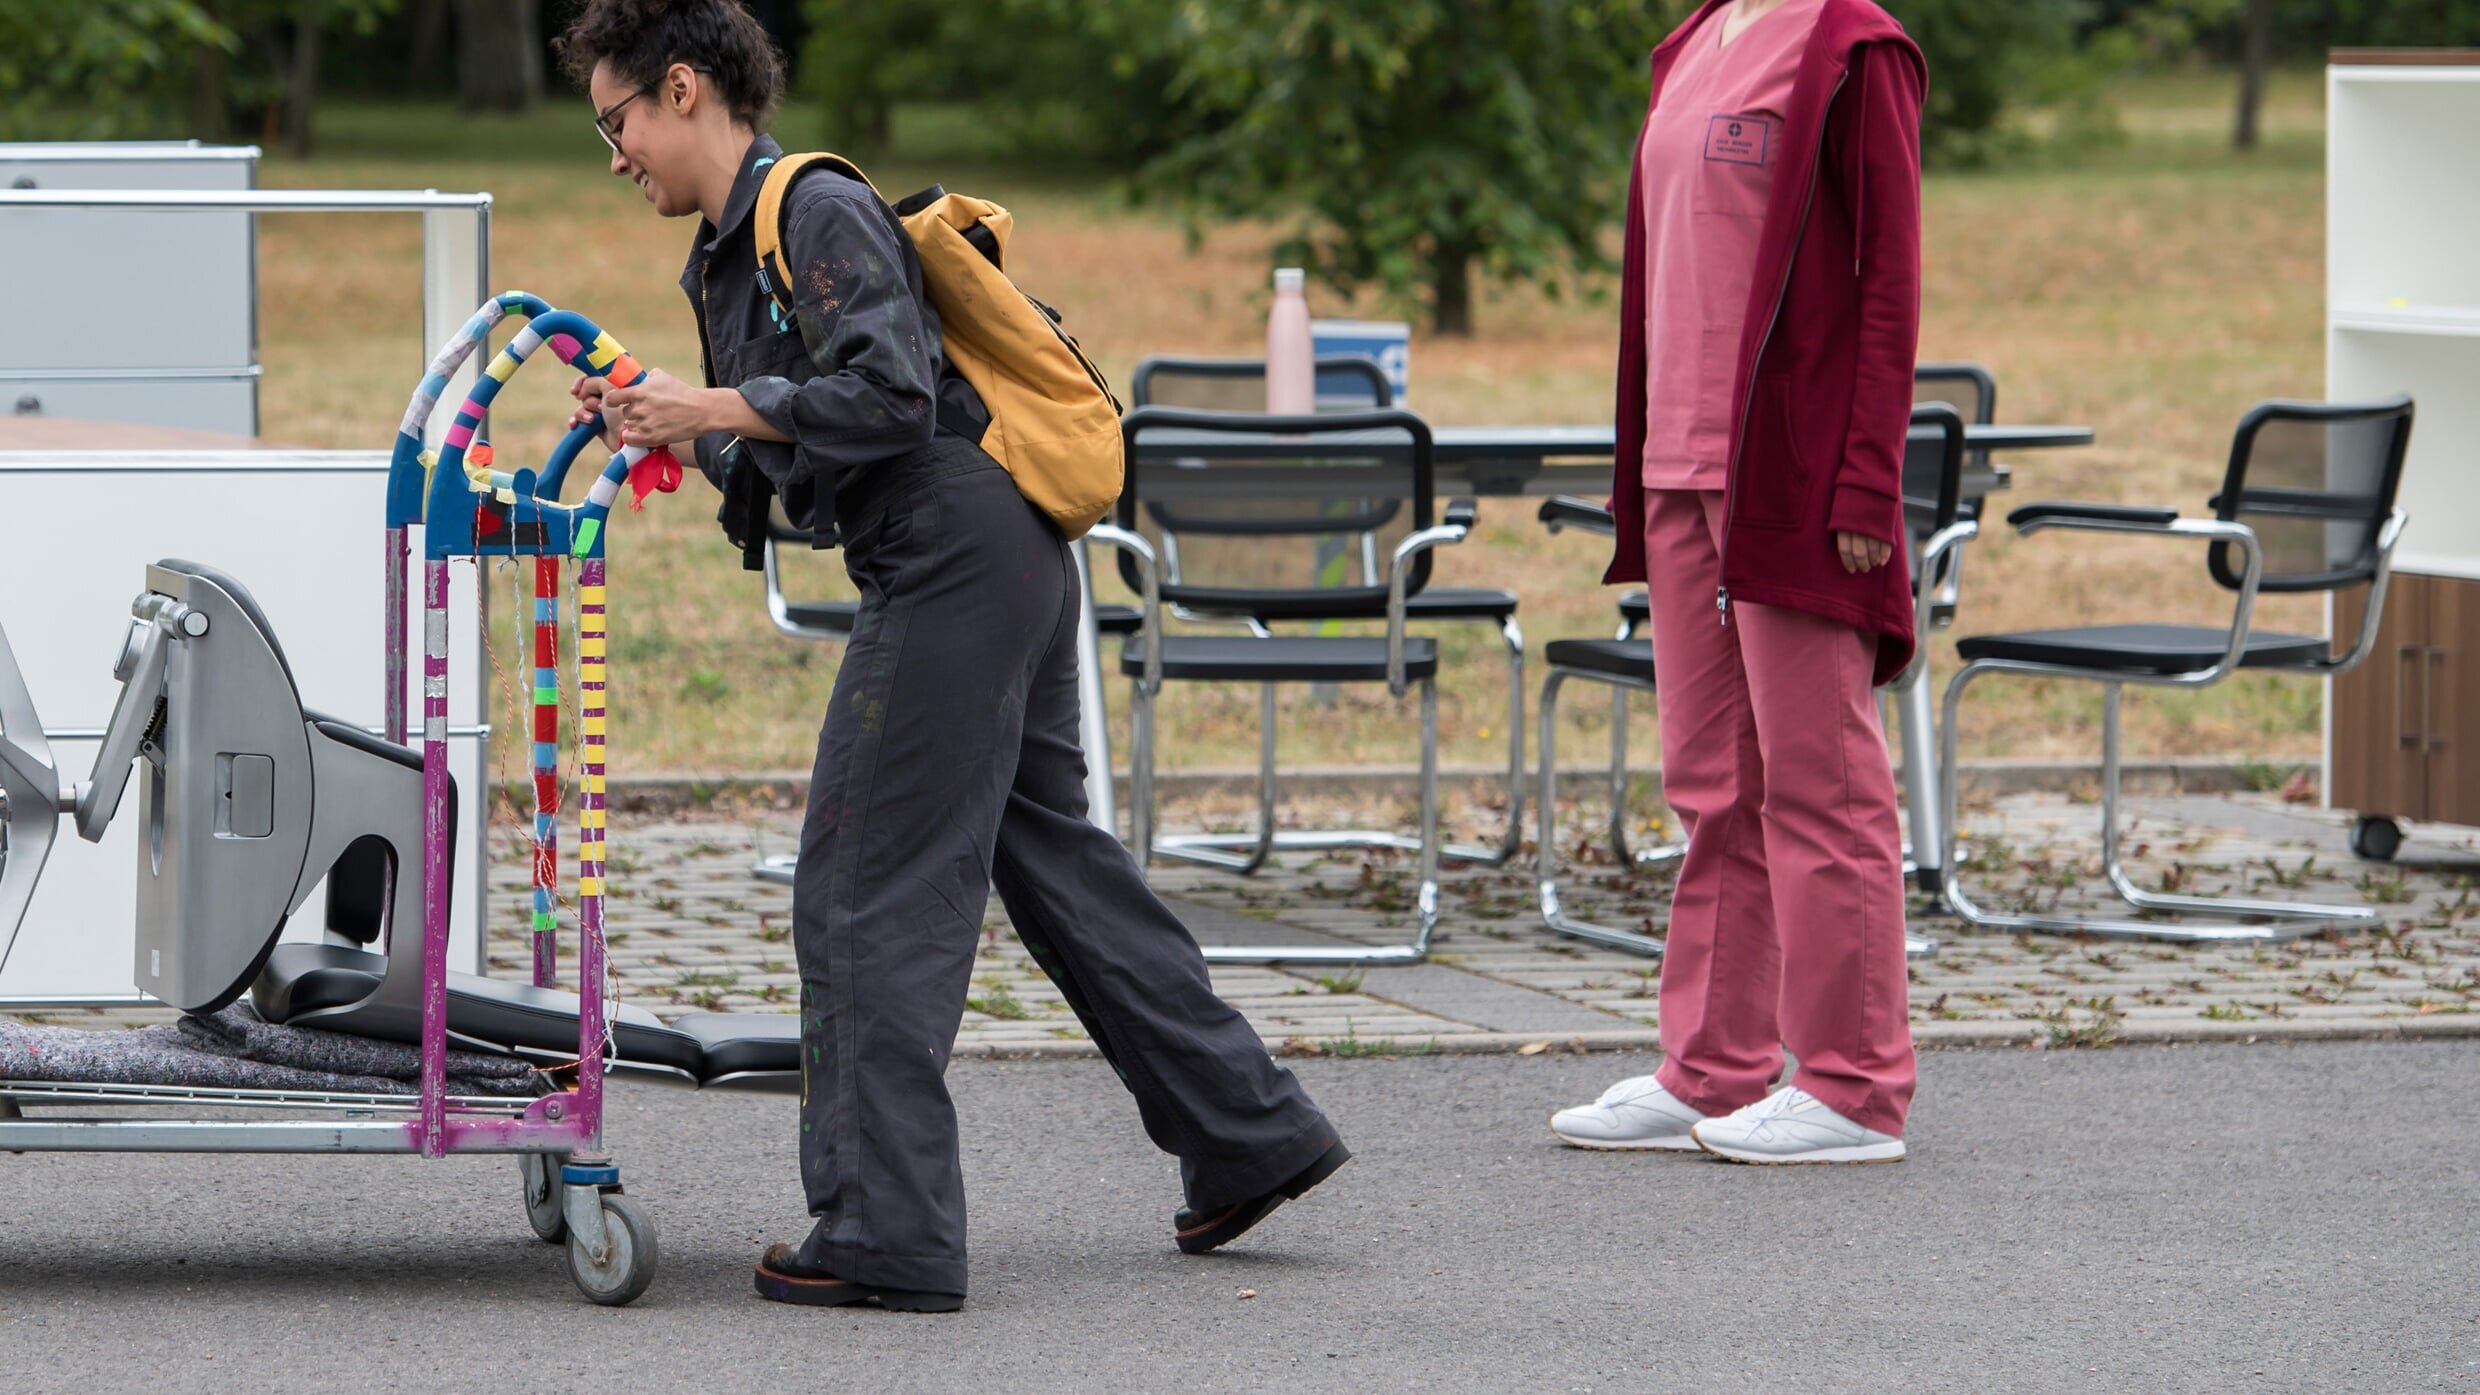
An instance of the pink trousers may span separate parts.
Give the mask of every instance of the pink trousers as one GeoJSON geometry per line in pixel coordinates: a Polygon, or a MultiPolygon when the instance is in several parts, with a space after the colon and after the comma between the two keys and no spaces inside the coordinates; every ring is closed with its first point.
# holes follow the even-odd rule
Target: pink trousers
{"type": "Polygon", "coordinates": [[[1732,601],[1727,626],[1716,613],[1725,496],[1715,491],[1647,490],[1646,530],[1664,794],[1687,834],[1661,971],[1658,1025],[1665,1058],[1657,1077],[1674,1096],[1710,1117],[1760,1100],[1780,1074],[1786,1045],[1798,1065],[1791,1082],[1862,1126],[1900,1135],[1917,1078],[1907,1010],[1903,879],[1895,786],[1871,683],[1876,637],[1842,623],[1788,609],[1732,601]]]}

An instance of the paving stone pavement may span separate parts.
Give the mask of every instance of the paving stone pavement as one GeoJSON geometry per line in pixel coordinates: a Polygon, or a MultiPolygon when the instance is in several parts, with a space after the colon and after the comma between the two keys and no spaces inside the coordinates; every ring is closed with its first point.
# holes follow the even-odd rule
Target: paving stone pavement
{"type": "MultiPolygon", "coordinates": [[[[2129,867],[2142,885],[2377,905],[2384,917],[2375,928],[2272,945],[2188,945],[1977,932],[1915,895],[1912,927],[1940,941],[1936,954],[1912,962],[1911,1012],[1923,1044],[2106,1045],[2121,1041],[2480,1035],[2480,841],[2467,830],[2416,830],[2393,865],[2362,863],[2347,851],[2348,815],[2243,795],[2131,797],[2127,802],[2129,867]]],[[[1529,846],[1521,867],[1444,869],[1442,915],[1427,964],[1396,968],[1216,965],[1215,984],[1277,1050],[1307,1054],[1618,1047],[1653,1043],[1658,962],[1557,937],[1539,921],[1529,846]]],[[[788,890],[750,877],[753,860],[797,845],[797,812],[614,816],[609,945],[624,997],[668,1016],[695,1010],[789,1011],[798,997],[788,890]]],[[[1252,878],[1179,863],[1157,863],[1150,878],[1203,943],[1393,943],[1411,934],[1412,858],[1401,853],[1283,854],[1252,878]]],[[[2021,794],[1966,807],[1967,870],[1982,905],[2102,910],[2114,905],[2099,871],[2097,805],[2070,795],[2021,794]]],[[[1065,1003],[1017,944],[994,898],[958,1051],[994,1055],[1086,1054],[1093,1050],[1065,1003]]],[[[1597,809],[1561,817],[1562,897],[1572,915],[1658,934],[1666,916],[1669,874],[1618,866],[1599,846],[1597,809]]],[[[493,973],[525,972],[525,851],[515,828],[495,829],[493,973]]],[[[1408,809],[1308,799],[1283,806],[1288,826],[1410,818],[1408,809]]],[[[1209,799],[1166,810],[1166,827],[1235,827],[1244,811],[1209,799]]],[[[1463,837],[1494,833],[1490,808],[1450,808],[1463,837]]]]}

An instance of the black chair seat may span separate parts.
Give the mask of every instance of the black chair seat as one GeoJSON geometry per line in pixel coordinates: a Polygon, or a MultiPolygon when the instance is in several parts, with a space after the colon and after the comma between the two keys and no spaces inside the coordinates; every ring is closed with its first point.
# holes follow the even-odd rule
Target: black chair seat
{"type": "MultiPolygon", "coordinates": [[[[2004,659],[2123,673],[2174,674],[2209,669],[2228,648],[2228,630],[2219,627],[2169,624],[2121,624],[1970,636],[1957,642],[1958,655],[1964,660],[2004,659]]],[[[2303,668],[2329,655],[2330,645],[2324,637],[2255,631],[2248,638],[2241,666],[2251,668],[2303,668]]]]}
{"type": "Polygon", "coordinates": [[[790,622],[803,628],[848,636],[854,625],[858,601],[791,602],[785,606],[786,617],[790,622]]]}
{"type": "MultiPolygon", "coordinates": [[[[1461,588],[1427,587],[1407,598],[1406,613],[1410,620],[1504,620],[1515,615],[1520,600],[1514,592],[1491,588],[1461,588]]],[[[1336,618],[1298,613],[1294,608],[1280,614],[1262,613],[1253,617],[1265,623],[1336,618]]],[[[1127,632],[1134,631],[1137,612],[1130,608],[1131,623],[1127,632]]],[[[1098,607],[1098,611],[1124,609],[1120,607],[1098,607]]],[[[1109,632],[1112,628],[1107,622],[1103,628],[1109,632]]],[[[1370,618],[1362,614],[1351,618],[1370,618]]]]}
{"type": "Polygon", "coordinates": [[[672,1020],[670,1027],[699,1041],[706,1061],[701,1079],[709,1083],[733,1077],[782,1076],[797,1078],[801,1070],[799,1017],[789,1013],[691,1013],[672,1020]]]}
{"type": "Polygon", "coordinates": [[[1141,609],[1135,606],[1116,604],[1097,604],[1095,610],[1099,633],[1125,635],[1136,634],[1142,627],[1143,616],[1141,609]]]}
{"type": "Polygon", "coordinates": [[[1450,588],[1433,586],[1407,597],[1406,613],[1409,619],[1454,620],[1503,620],[1515,615],[1519,598],[1513,592],[1492,588],[1450,588]]]}
{"type": "Polygon", "coordinates": [[[1618,602],[1618,609],[1623,621],[1640,625],[1650,622],[1649,595],[1644,591],[1631,591],[1622,594],[1618,602]]]}
{"type": "MultiPolygon", "coordinates": [[[[1206,636],[1174,635],[1164,640],[1162,675],[1167,680],[1267,682],[1318,682],[1387,681],[1387,646],[1384,638],[1206,636]]],[[[1405,676],[1412,681],[1434,677],[1438,666],[1437,642],[1427,638],[1407,638],[1404,642],[1405,676]]],[[[1125,676],[1144,676],[1147,643],[1142,635],[1132,635],[1123,646],[1121,664],[1125,676]]]]}
{"type": "Polygon", "coordinates": [[[1644,639],[1575,638],[1551,641],[1544,650],[1546,662],[1554,669],[1570,669],[1647,683],[1654,682],[1654,667],[1651,643],[1644,639]]]}
{"type": "MultiPolygon", "coordinates": [[[[451,971],[447,987],[448,1029],[453,1036],[495,1047],[574,1055],[578,1044],[579,1001],[576,994],[451,971]]],[[[388,964],[384,955],[330,944],[292,943],[277,945],[253,989],[253,1005],[266,1021],[282,1023],[322,1009],[344,1007],[361,1001],[377,988],[388,964]]],[[[670,1068],[702,1080],[707,1073],[705,1053],[696,1037],[667,1027],[646,1010],[621,1004],[613,1023],[614,1046],[622,1063],[670,1068]]],[[[304,1025],[336,1030],[345,1024],[314,1020],[304,1025]]]]}

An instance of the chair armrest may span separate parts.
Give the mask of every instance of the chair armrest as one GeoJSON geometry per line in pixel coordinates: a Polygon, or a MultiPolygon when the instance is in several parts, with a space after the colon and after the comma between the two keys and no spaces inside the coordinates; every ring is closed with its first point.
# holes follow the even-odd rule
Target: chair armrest
{"type": "Polygon", "coordinates": [[[2206,686],[2223,680],[2237,670],[2244,654],[2263,567],[2262,545],[2252,527],[2230,520],[2183,518],[2172,508],[2055,502],[2027,504],[2009,513],[2009,522],[2026,535],[2051,527],[2191,540],[2237,547],[2245,561],[2237,587],[2226,649],[2212,667],[2167,680],[2170,686],[2206,686]]]}
{"type": "Polygon", "coordinates": [[[2029,532],[2048,526],[2126,525],[2132,530],[2152,530],[2165,528],[2179,519],[2178,511],[2172,508],[2130,505],[2045,501],[2020,506],[2008,513],[2008,523],[2020,531],[2029,532]]]}
{"type": "Polygon", "coordinates": [[[1411,565],[1419,555],[1440,546],[1458,543],[1468,538],[1474,513],[1470,500],[1459,500],[1449,506],[1445,521],[1409,534],[1394,547],[1387,569],[1387,650],[1390,693],[1399,697],[1405,692],[1403,646],[1411,565]]]}
{"type": "Polygon", "coordinates": [[[1616,536],[1615,518],[1607,507],[1583,498],[1561,495],[1545,500],[1538,512],[1538,519],[1554,534],[1569,528],[1609,536],[1616,536]]]}
{"type": "Polygon", "coordinates": [[[1915,653],[1911,662],[1888,686],[1899,687],[1910,681],[1926,662],[1929,635],[1933,627],[1933,613],[1942,595],[1938,577],[1945,559],[1978,535],[1977,523],[1968,519],[1959,519],[1932,536],[1923,546],[1918,561],[1914,581],[1915,603],[1915,653]]]}
{"type": "Polygon", "coordinates": [[[1162,652],[1160,573],[1155,549],[1142,535],[1108,523],[1096,523],[1086,534],[1086,541],[1105,543],[1129,554],[1134,558],[1141,582],[1141,634],[1145,641],[1145,672],[1142,680],[1148,693],[1160,692],[1162,652]]]}

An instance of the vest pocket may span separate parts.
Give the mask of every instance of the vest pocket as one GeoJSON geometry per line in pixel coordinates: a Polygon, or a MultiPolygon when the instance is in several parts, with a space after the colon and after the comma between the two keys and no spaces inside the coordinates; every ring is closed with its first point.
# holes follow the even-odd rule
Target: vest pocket
{"type": "Polygon", "coordinates": [[[1745,429],[1737,482],[1736,517],[1754,527],[1787,530],[1799,528],[1808,516],[1813,476],[1801,456],[1791,416],[1791,384],[1786,377],[1761,377],[1755,383],[1745,429]]]}

